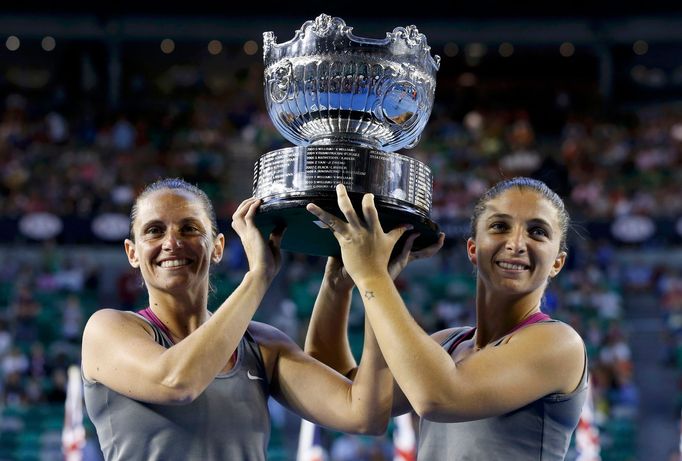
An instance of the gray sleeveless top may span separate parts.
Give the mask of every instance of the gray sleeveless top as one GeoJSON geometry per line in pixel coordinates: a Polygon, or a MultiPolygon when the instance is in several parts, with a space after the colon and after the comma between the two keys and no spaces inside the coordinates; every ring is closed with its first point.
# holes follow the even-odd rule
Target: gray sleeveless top
{"type": "MultiPolygon", "coordinates": [[[[468,422],[446,423],[432,422],[421,418],[420,425],[418,455],[418,461],[512,460],[517,461],[526,460],[547,461],[564,460],[568,449],[572,433],[577,426],[587,391],[587,362],[580,385],[572,394],[551,394],[507,414],[468,422]]],[[[460,328],[443,342],[443,347],[449,350],[472,332],[472,328],[460,328]]]]}
{"type": "MultiPolygon", "coordinates": [[[[84,396],[88,414],[96,429],[102,450],[107,461],[159,461],[228,460],[265,461],[270,432],[270,421],[267,403],[269,393],[266,373],[258,345],[247,331],[238,346],[236,364],[228,373],[218,375],[198,398],[186,405],[162,405],[145,403],[128,398],[99,383],[84,380],[84,396]]],[[[173,344],[159,327],[145,319],[153,327],[156,342],[167,348],[173,344]]]]}

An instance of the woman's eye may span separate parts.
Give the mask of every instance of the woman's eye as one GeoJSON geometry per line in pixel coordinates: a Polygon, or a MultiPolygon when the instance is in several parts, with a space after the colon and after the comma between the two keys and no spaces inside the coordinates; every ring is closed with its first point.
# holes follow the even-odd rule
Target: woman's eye
{"type": "Polygon", "coordinates": [[[161,228],[157,226],[151,226],[145,230],[145,234],[153,235],[161,232],[161,228]]]}
{"type": "Polygon", "coordinates": [[[506,227],[505,223],[499,222],[495,222],[490,225],[490,229],[493,230],[500,231],[506,229],[507,225],[506,227]]]}
{"type": "Polygon", "coordinates": [[[544,229],[540,227],[536,227],[532,229],[531,230],[531,234],[537,236],[547,237],[548,236],[548,232],[544,229]]]}

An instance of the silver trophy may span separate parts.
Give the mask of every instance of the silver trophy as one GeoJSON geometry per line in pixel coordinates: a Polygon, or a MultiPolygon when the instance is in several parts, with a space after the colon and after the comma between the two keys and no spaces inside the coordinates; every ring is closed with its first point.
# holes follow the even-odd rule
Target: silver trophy
{"type": "Polygon", "coordinates": [[[264,32],[264,92],[269,116],[281,134],[296,146],[265,153],[255,164],[253,194],[263,201],[255,222],[265,235],[277,226],[288,227],[281,245],[285,250],[314,255],[339,255],[338,243],[326,226],[304,208],[310,201],[341,217],[336,200],[335,186],[343,182],[357,210],[363,194],[373,192],[383,229],[387,230],[402,224],[411,224],[420,235],[413,245],[417,249],[437,241],[439,228],[430,218],[432,195],[432,173],[424,163],[394,151],[415,146],[431,112],[440,57],[431,55],[425,36],[414,26],[396,28],[383,39],[358,38],[342,19],[323,14],[303,24],[291,40],[278,45],[272,32],[264,32]]]}

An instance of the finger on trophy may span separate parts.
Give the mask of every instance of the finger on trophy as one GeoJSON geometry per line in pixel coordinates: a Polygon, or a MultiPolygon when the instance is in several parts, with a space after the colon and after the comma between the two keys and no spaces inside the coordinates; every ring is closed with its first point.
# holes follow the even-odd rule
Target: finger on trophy
{"type": "Polygon", "coordinates": [[[336,187],[338,205],[340,210],[343,214],[350,225],[354,227],[357,227],[362,225],[354,208],[346,188],[344,184],[338,184],[336,187]]]}
{"type": "Polygon", "coordinates": [[[334,215],[324,210],[312,202],[306,205],[306,210],[314,215],[319,218],[320,222],[327,226],[333,232],[337,232],[339,225],[343,223],[343,221],[339,219],[334,215]]]}
{"type": "Polygon", "coordinates": [[[260,199],[255,199],[249,203],[247,211],[245,215],[245,219],[251,223],[252,222],[257,211],[260,206],[261,202],[260,199]]]}
{"type": "Polygon", "coordinates": [[[445,235],[442,231],[438,236],[438,240],[434,243],[425,248],[412,252],[412,258],[417,259],[428,258],[436,254],[442,247],[444,243],[445,239],[445,235]]]}
{"type": "Polygon", "coordinates": [[[239,205],[237,209],[232,216],[231,227],[235,230],[241,229],[243,225],[247,224],[247,214],[251,208],[254,203],[260,203],[260,200],[254,198],[250,198],[245,200],[239,205]]]}
{"type": "Polygon", "coordinates": [[[233,214],[233,219],[244,214],[245,212],[254,200],[259,200],[253,197],[252,197],[246,199],[242,201],[233,214]]]}
{"type": "Polygon", "coordinates": [[[281,242],[283,238],[284,234],[286,230],[286,225],[279,225],[274,228],[269,237],[269,244],[271,248],[275,249],[279,249],[281,246],[281,242]]]}
{"type": "Polygon", "coordinates": [[[377,229],[383,231],[383,229],[379,220],[378,212],[374,203],[374,195],[370,193],[363,195],[362,202],[362,210],[365,221],[370,229],[377,229]]]}
{"type": "Polygon", "coordinates": [[[421,235],[419,232],[413,232],[408,235],[401,249],[400,256],[402,258],[406,258],[411,254],[418,253],[416,252],[412,252],[413,245],[415,240],[421,235]]]}

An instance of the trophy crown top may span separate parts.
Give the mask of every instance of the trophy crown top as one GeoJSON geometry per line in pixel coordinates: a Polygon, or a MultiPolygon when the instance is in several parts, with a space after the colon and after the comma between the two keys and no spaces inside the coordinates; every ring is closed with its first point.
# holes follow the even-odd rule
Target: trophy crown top
{"type": "Polygon", "coordinates": [[[409,25],[405,27],[397,27],[391,32],[387,32],[385,38],[381,39],[361,37],[352,34],[353,27],[348,26],[343,19],[331,16],[323,13],[313,20],[305,21],[300,29],[296,30],[293,38],[279,45],[273,31],[263,32],[263,52],[266,65],[277,60],[280,55],[289,49],[297,49],[300,55],[320,52],[320,46],[311,45],[310,42],[325,41],[329,46],[322,47],[329,51],[347,52],[353,50],[366,53],[370,48],[376,53],[383,49],[386,54],[413,55],[418,56],[424,65],[432,66],[433,70],[437,71],[440,66],[440,56],[430,54],[431,49],[424,34],[419,32],[415,25],[409,25]]]}

